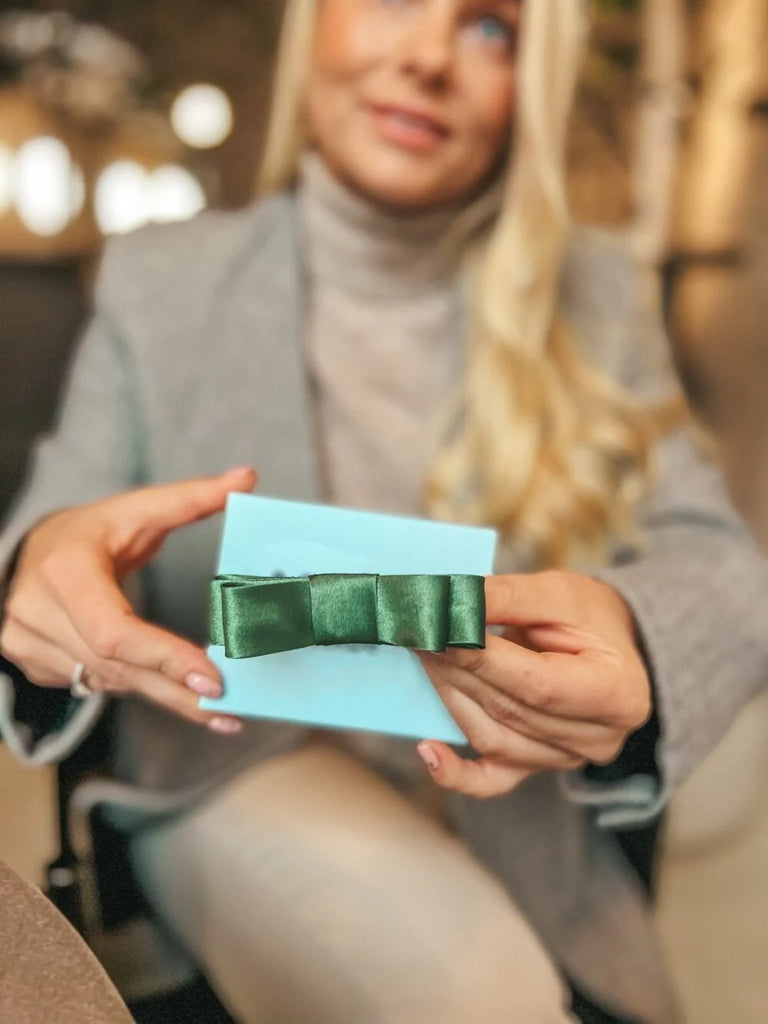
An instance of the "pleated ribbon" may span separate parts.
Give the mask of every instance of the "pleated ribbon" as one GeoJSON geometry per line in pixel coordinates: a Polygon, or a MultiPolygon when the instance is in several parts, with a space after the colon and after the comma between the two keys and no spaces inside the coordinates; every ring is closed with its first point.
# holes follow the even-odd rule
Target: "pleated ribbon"
{"type": "Polygon", "coordinates": [[[211,582],[211,644],[224,646],[227,658],[249,658],[316,645],[355,644],[389,645],[441,653],[448,647],[483,648],[485,644],[485,602],[483,577],[467,575],[411,575],[327,574],[304,577],[286,578],[221,575],[211,582]]]}

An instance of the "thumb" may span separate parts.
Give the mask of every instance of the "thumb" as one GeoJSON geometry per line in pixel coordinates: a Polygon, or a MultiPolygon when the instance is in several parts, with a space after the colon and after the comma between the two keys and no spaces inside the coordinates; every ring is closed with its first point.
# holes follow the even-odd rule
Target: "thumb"
{"type": "Polygon", "coordinates": [[[120,514],[115,521],[118,549],[133,548],[132,556],[138,555],[137,544],[144,551],[155,549],[171,531],[198,521],[223,510],[228,495],[233,492],[250,492],[256,484],[257,474],[252,468],[241,467],[216,476],[188,480],[138,489],[113,500],[120,505],[120,514]]]}
{"type": "Polygon", "coordinates": [[[524,627],[579,621],[579,607],[589,600],[590,595],[584,593],[576,582],[575,574],[553,570],[529,574],[516,574],[487,577],[485,586],[486,602],[486,620],[488,624],[524,627]]]}

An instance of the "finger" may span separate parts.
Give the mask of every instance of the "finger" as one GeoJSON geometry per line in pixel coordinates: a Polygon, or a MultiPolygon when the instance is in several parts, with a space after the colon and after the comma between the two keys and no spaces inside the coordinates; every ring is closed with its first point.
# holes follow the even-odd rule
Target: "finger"
{"type": "Polygon", "coordinates": [[[576,573],[552,570],[526,575],[505,575],[486,578],[486,617],[489,624],[515,627],[526,630],[529,645],[536,649],[564,653],[578,654],[588,650],[607,653],[630,647],[634,650],[634,630],[631,611],[607,584],[576,573]]]}
{"type": "Polygon", "coordinates": [[[72,654],[78,651],[77,659],[91,662],[97,658],[117,666],[122,662],[163,673],[204,696],[215,698],[221,694],[221,676],[199,647],[165,630],[145,622],[136,615],[123,593],[91,549],[84,546],[76,551],[70,551],[60,566],[56,564],[56,555],[49,559],[46,568],[47,589],[35,580],[29,581],[9,602],[9,613],[33,633],[72,654]]]}
{"type": "Polygon", "coordinates": [[[195,694],[164,676],[152,671],[132,669],[131,690],[151,702],[183,718],[222,734],[233,735],[242,730],[242,722],[237,718],[205,710],[199,707],[199,699],[195,694]]]}
{"type": "Polygon", "coordinates": [[[534,770],[571,770],[582,766],[585,760],[584,756],[568,747],[560,747],[548,742],[532,738],[515,729],[503,725],[492,719],[477,701],[450,685],[444,684],[437,687],[441,699],[473,748],[480,754],[502,763],[513,763],[516,767],[534,770]]]}
{"type": "Polygon", "coordinates": [[[424,741],[418,745],[417,749],[436,783],[446,789],[461,793],[467,796],[483,799],[500,796],[510,792],[533,773],[528,770],[495,762],[488,758],[472,761],[460,758],[448,745],[435,741],[424,741]]]}
{"type": "Polygon", "coordinates": [[[449,649],[443,654],[432,656],[474,674],[527,706],[549,714],[574,720],[600,722],[612,720],[617,674],[621,674],[622,666],[597,652],[589,651],[579,655],[532,651],[492,634],[486,634],[486,648],[477,650],[449,649]]]}
{"type": "Polygon", "coordinates": [[[583,602],[568,573],[546,571],[529,574],[507,574],[487,577],[485,587],[487,623],[496,625],[527,626],[535,624],[578,622],[579,613],[584,611],[583,602]]]}
{"type": "Polygon", "coordinates": [[[157,672],[176,682],[190,684],[196,679],[199,691],[215,698],[220,691],[221,680],[218,671],[199,647],[157,626],[148,623],[137,616],[115,581],[109,577],[97,554],[85,548],[80,557],[69,559],[66,584],[62,585],[60,572],[50,575],[49,580],[52,589],[65,609],[72,626],[89,651],[88,661],[95,659],[112,662],[120,662],[157,672]],[[200,681],[206,681],[209,686],[200,690],[200,681]]]}
{"type": "Polygon", "coordinates": [[[604,756],[615,741],[615,730],[602,723],[563,717],[545,712],[525,704],[508,692],[462,667],[425,654],[422,659],[425,670],[439,694],[445,700],[444,691],[456,690],[479,706],[488,717],[502,728],[509,729],[563,751],[592,760],[604,756]]]}
{"type": "MultiPolygon", "coordinates": [[[[150,697],[158,689],[161,676],[120,662],[98,659],[77,634],[71,628],[64,644],[55,643],[29,629],[14,619],[7,625],[7,649],[14,654],[14,663],[22,667],[30,680],[41,685],[69,686],[75,665],[82,663],[87,668],[87,684],[90,688],[121,695],[132,693],[150,697]]],[[[181,712],[196,706],[197,697],[186,691],[186,701],[173,701],[173,707],[181,712]]],[[[173,683],[174,690],[180,687],[173,683]]]]}
{"type": "Polygon", "coordinates": [[[143,488],[115,497],[111,502],[120,505],[120,518],[113,533],[113,542],[117,548],[155,548],[170,531],[191,524],[223,510],[229,493],[252,491],[256,481],[255,470],[243,467],[216,476],[183,481],[143,488]]]}
{"type": "Polygon", "coordinates": [[[523,627],[511,626],[506,626],[500,635],[514,643],[532,650],[541,650],[542,648],[539,644],[535,643],[531,636],[531,631],[523,627]]]}
{"type": "Polygon", "coordinates": [[[136,694],[194,723],[206,726],[217,733],[233,735],[241,730],[242,724],[237,718],[203,710],[199,707],[197,695],[160,674],[113,662],[88,661],[91,652],[74,637],[68,649],[63,649],[36,634],[12,619],[3,629],[3,653],[24,672],[25,676],[36,685],[54,687],[66,687],[70,685],[74,667],[79,661],[86,665],[86,685],[95,692],[106,692],[112,695],[136,694]]]}
{"type": "MultiPolygon", "coordinates": [[[[104,688],[123,693],[130,691],[130,667],[116,660],[99,659],[96,653],[83,639],[53,592],[39,585],[39,581],[34,579],[27,582],[12,602],[10,620],[19,630],[10,632],[13,638],[17,638],[24,664],[46,665],[51,685],[68,685],[74,663],[81,661],[89,664],[91,675],[95,673],[94,665],[99,661],[99,670],[105,682],[104,688]]],[[[28,678],[39,683],[39,679],[28,674],[28,678]]]]}
{"type": "Polygon", "coordinates": [[[39,685],[54,686],[69,686],[74,664],[90,659],[91,653],[73,627],[64,610],[51,592],[41,585],[39,580],[34,577],[25,581],[9,600],[4,626],[0,640],[8,658],[23,669],[27,678],[39,685]]]}

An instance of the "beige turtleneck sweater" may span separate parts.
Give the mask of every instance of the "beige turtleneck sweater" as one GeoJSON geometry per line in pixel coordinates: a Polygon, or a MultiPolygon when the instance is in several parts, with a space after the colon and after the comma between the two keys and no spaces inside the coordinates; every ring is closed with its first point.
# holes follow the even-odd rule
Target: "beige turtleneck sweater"
{"type": "MultiPolygon", "coordinates": [[[[409,515],[425,515],[424,488],[430,463],[439,439],[441,415],[461,379],[463,364],[461,295],[457,280],[465,239],[489,217],[495,201],[491,193],[463,209],[453,208],[427,214],[400,216],[380,210],[336,181],[318,156],[310,153],[303,161],[298,197],[308,296],[305,326],[306,361],[313,391],[318,449],[326,499],[342,506],[409,515]]],[[[340,743],[355,750],[401,785],[407,786],[426,810],[439,799],[436,788],[429,785],[412,741],[366,733],[344,733],[337,736],[340,743]]]]}
{"type": "Polygon", "coordinates": [[[465,231],[455,232],[458,210],[448,209],[421,215],[398,216],[380,210],[339,183],[315,154],[308,155],[303,162],[299,193],[299,215],[307,267],[308,303],[306,326],[307,363],[314,391],[318,441],[327,499],[344,506],[401,514],[424,514],[423,487],[439,436],[441,414],[460,380],[464,358],[461,330],[460,290],[455,286],[465,231]]]}

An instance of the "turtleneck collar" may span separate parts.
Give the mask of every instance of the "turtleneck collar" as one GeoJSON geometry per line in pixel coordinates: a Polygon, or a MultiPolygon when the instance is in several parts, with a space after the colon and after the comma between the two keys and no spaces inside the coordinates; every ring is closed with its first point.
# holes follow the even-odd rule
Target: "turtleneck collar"
{"type": "Polygon", "coordinates": [[[443,285],[453,279],[460,263],[466,240],[492,218],[499,206],[499,189],[493,188],[471,203],[423,213],[399,214],[382,209],[349,189],[334,176],[317,153],[308,151],[302,159],[298,190],[299,214],[310,276],[315,283],[328,284],[371,297],[393,297],[443,285]]]}

